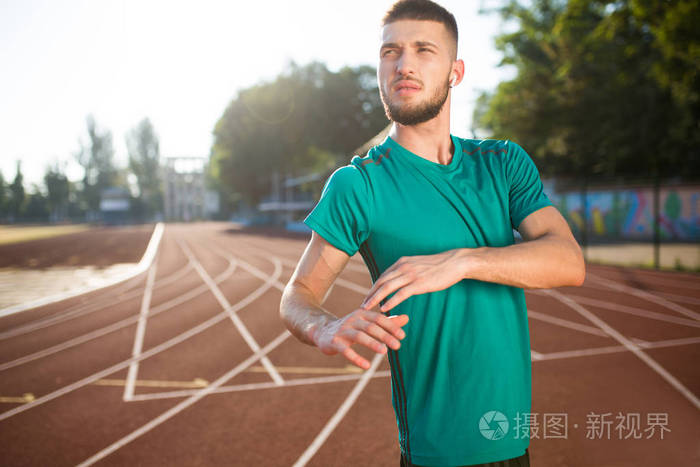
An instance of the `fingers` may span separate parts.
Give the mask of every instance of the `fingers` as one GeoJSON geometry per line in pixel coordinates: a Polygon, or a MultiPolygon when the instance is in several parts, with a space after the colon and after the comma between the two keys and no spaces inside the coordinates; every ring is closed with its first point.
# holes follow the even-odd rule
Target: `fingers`
{"type": "Polygon", "coordinates": [[[390,310],[402,302],[406,299],[414,295],[417,287],[408,286],[401,289],[397,292],[385,303],[380,307],[381,312],[386,312],[390,310]]]}
{"type": "Polygon", "coordinates": [[[339,333],[343,337],[355,342],[364,345],[378,353],[385,353],[386,350],[385,345],[390,347],[395,350],[400,349],[400,339],[405,338],[405,332],[400,328],[408,322],[407,316],[401,321],[394,320],[377,312],[367,311],[360,309],[353,320],[349,321],[346,328],[339,333]]]}
{"type": "MultiPolygon", "coordinates": [[[[346,332],[349,334],[349,338],[356,343],[363,345],[373,351],[377,353],[385,354],[387,351],[386,345],[375,339],[371,337],[367,333],[357,330],[350,330],[346,332]]],[[[398,349],[398,341],[396,341],[397,347],[398,349]]]]}
{"type": "MultiPolygon", "coordinates": [[[[379,288],[388,281],[401,273],[396,269],[396,265],[393,265],[382,273],[379,278],[375,281],[367,295],[365,301],[363,302],[362,307],[367,303],[369,298],[374,296],[379,288]]],[[[367,307],[367,309],[371,309],[373,306],[371,307],[367,307]]]]}
{"type": "Polygon", "coordinates": [[[366,370],[370,368],[370,362],[355,352],[352,348],[348,346],[342,353],[345,358],[353,364],[357,366],[366,370]]]}
{"type": "Polygon", "coordinates": [[[397,333],[394,334],[401,339],[405,336],[405,332],[400,328],[409,322],[409,316],[405,314],[401,315],[397,315],[385,317],[391,321],[393,325],[397,327],[397,333]]]}
{"type": "Polygon", "coordinates": [[[402,339],[405,337],[405,333],[402,328],[406,324],[408,323],[409,319],[408,315],[386,316],[380,313],[372,312],[370,313],[374,313],[372,317],[375,322],[398,339],[402,339]]]}
{"type": "MultiPolygon", "coordinates": [[[[374,292],[370,292],[361,306],[363,309],[371,310],[385,298],[393,292],[411,283],[415,278],[409,274],[401,274],[385,281],[374,292]]],[[[375,286],[380,282],[378,281],[375,286]]]]}
{"type": "Polygon", "coordinates": [[[362,324],[365,335],[368,335],[374,337],[373,341],[378,343],[381,342],[395,350],[398,350],[400,347],[400,343],[398,339],[390,334],[384,329],[378,325],[371,322],[366,321],[362,324]]]}
{"type": "Polygon", "coordinates": [[[319,346],[323,352],[329,355],[340,353],[353,364],[364,369],[369,368],[369,362],[351,348],[355,344],[362,345],[379,354],[387,354],[387,346],[395,350],[400,349],[400,341],[406,335],[402,328],[408,321],[408,315],[387,316],[373,311],[364,310],[360,308],[344,318],[334,323],[333,329],[329,328],[325,330],[325,338],[320,339],[321,344],[319,346]]]}

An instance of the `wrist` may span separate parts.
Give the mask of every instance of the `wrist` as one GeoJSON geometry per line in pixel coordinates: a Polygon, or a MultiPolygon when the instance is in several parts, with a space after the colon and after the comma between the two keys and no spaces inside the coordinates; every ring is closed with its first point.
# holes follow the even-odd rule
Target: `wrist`
{"type": "Polygon", "coordinates": [[[319,347],[319,338],[322,331],[328,321],[328,318],[322,315],[318,316],[306,326],[304,334],[310,344],[314,346],[319,347]]]}
{"type": "Polygon", "coordinates": [[[484,254],[487,247],[481,247],[477,248],[462,248],[461,251],[462,279],[476,279],[479,271],[484,260],[484,254]]]}

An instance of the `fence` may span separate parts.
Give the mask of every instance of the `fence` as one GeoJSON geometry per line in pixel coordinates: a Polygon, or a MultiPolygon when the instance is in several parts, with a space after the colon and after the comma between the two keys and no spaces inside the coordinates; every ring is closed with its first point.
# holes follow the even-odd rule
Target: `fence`
{"type": "Polygon", "coordinates": [[[632,183],[597,181],[592,185],[583,181],[561,180],[544,180],[545,190],[552,201],[566,219],[578,241],[585,247],[592,244],[624,242],[650,242],[654,244],[654,265],[658,268],[660,243],[700,243],[700,184],[686,184],[670,181],[659,181],[655,184],[653,180],[632,183]]]}

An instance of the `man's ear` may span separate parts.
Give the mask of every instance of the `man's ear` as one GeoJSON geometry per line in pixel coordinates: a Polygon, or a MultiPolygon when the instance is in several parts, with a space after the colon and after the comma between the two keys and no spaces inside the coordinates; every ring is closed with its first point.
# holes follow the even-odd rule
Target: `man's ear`
{"type": "Polygon", "coordinates": [[[463,60],[459,59],[453,63],[452,72],[450,80],[450,87],[454,87],[457,84],[462,81],[465,73],[465,65],[463,60]]]}

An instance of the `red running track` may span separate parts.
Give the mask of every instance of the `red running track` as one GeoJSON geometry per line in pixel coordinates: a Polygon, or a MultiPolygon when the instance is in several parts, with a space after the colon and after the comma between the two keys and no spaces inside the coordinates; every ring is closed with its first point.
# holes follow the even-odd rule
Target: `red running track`
{"type": "MultiPolygon", "coordinates": [[[[399,455],[386,358],[381,356],[367,373],[348,367],[342,356],[328,357],[290,337],[277,315],[281,293],[306,245],[307,237],[233,230],[230,224],[167,225],[153,268],[134,280],[96,292],[0,319],[0,464],[9,466],[134,465],[396,466],[399,455]]],[[[589,265],[584,287],[527,292],[533,365],[533,392],[531,458],[533,466],[700,466],[700,372],[700,281],[697,275],[657,272],[589,265]]],[[[358,254],[352,259],[323,304],[339,316],[358,306],[370,286],[370,278],[358,254]]],[[[512,420],[509,435],[516,436],[517,420],[512,420]]]]}

